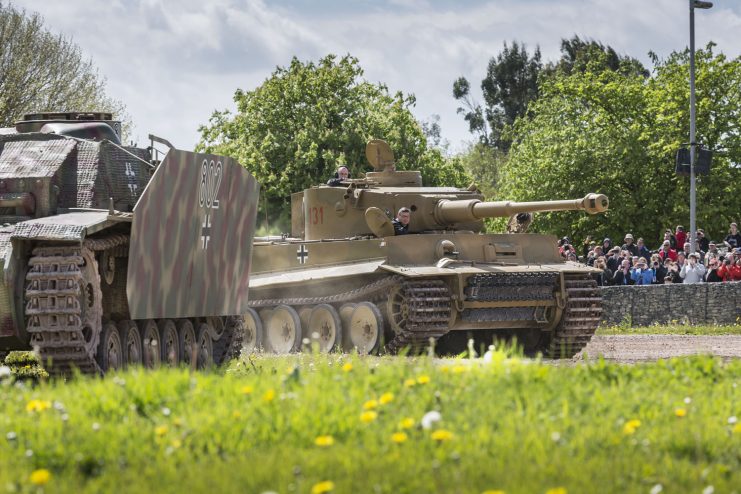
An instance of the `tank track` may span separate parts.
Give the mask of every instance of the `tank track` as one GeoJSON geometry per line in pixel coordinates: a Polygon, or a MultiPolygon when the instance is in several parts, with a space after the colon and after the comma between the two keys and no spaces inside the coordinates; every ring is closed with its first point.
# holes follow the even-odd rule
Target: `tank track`
{"type": "Polygon", "coordinates": [[[82,321],[82,286],[84,285],[82,247],[77,246],[52,246],[35,248],[29,261],[29,270],[26,276],[25,298],[26,302],[27,330],[31,336],[31,344],[38,352],[48,371],[53,374],[69,373],[74,367],[84,373],[101,373],[100,368],[95,360],[94,352],[87,351],[82,321]]]}
{"type": "Polygon", "coordinates": [[[571,358],[582,350],[592,338],[600,322],[602,310],[602,301],[600,289],[596,282],[590,275],[574,274],[564,274],[566,296],[566,304],[561,321],[554,331],[545,352],[550,358],[571,358]]]}
{"type": "Polygon", "coordinates": [[[387,351],[395,353],[404,348],[409,348],[414,353],[423,350],[429,343],[431,337],[436,340],[449,331],[449,324],[452,316],[451,298],[449,288],[443,280],[405,281],[402,286],[402,292],[408,307],[407,321],[405,325],[386,346],[387,351]]]}

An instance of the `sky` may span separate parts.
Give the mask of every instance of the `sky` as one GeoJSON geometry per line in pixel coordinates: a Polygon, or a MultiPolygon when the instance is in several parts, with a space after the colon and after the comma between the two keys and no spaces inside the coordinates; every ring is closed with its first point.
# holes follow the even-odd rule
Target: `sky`
{"type": "MultiPolygon", "coordinates": [[[[452,83],[464,75],[475,89],[474,97],[481,101],[480,83],[490,58],[499,54],[505,42],[524,42],[530,51],[539,45],[544,61],[559,59],[560,40],[575,35],[611,46],[619,53],[637,58],[650,68],[649,50],[662,57],[689,46],[689,0],[493,0],[489,1],[443,0],[127,0],[11,0],[14,6],[42,14],[49,30],[69,36],[94,63],[107,81],[107,95],[124,102],[135,126],[132,138],[143,146],[150,132],[165,138],[181,149],[192,149],[199,140],[198,126],[206,124],[214,110],[235,109],[233,96],[236,89],[251,90],[259,86],[278,67],[286,67],[294,56],[303,61],[316,61],[328,54],[357,56],[367,81],[385,83],[391,92],[413,93],[418,101],[412,111],[420,122],[439,114],[443,138],[449,142],[451,152],[461,151],[472,138],[465,121],[456,111],[459,105],[452,95],[452,83]]],[[[741,54],[741,0],[716,0],[711,10],[695,10],[696,47],[702,47],[712,40],[717,50],[733,58],[741,54]]]]}

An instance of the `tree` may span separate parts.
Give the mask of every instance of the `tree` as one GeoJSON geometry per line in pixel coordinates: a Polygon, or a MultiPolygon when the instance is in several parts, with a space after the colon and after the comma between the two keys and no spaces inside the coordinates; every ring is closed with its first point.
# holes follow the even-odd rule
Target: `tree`
{"type": "Polygon", "coordinates": [[[488,64],[486,77],[482,80],[481,85],[486,106],[484,109],[473,100],[470,94],[470,83],[463,77],[456,80],[453,86],[453,94],[455,98],[462,101],[465,106],[458,109],[468,123],[472,133],[479,135],[481,142],[491,145],[506,152],[511,142],[502,136],[505,127],[514,123],[515,119],[524,114],[530,101],[537,98],[538,90],[537,80],[542,67],[540,50],[537,46],[531,58],[525,45],[514,41],[510,48],[505,41],[503,50],[496,57],[492,57],[488,64]]]}
{"type": "MultiPolygon", "coordinates": [[[[635,72],[623,73],[607,70],[557,74],[542,81],[540,97],[514,126],[514,140],[507,163],[502,172],[499,189],[508,192],[509,198],[521,201],[579,197],[588,192],[605,192],[611,200],[610,212],[603,215],[590,216],[582,213],[537,214],[532,229],[582,237],[588,234],[621,238],[627,232],[644,237],[649,246],[654,247],[665,227],[688,223],[689,179],[674,174],[675,151],[688,140],[689,105],[688,53],[673,53],[664,61],[656,59],[652,76],[647,79],[635,72]]],[[[741,170],[732,164],[741,162],[741,92],[741,57],[729,61],[722,55],[713,55],[712,44],[697,52],[697,141],[717,151],[710,176],[698,180],[698,225],[715,238],[721,237],[729,221],[738,215],[738,185],[741,170]]]]}
{"type": "Polygon", "coordinates": [[[594,40],[582,40],[577,34],[570,39],[561,39],[561,58],[554,64],[547,64],[545,72],[550,73],[558,71],[568,74],[576,72],[582,73],[587,71],[596,72],[607,70],[628,74],[634,74],[648,77],[651,73],[636,59],[626,55],[620,55],[611,47],[594,40]]]}
{"type": "Polygon", "coordinates": [[[106,80],[100,77],[91,60],[84,58],[79,47],[66,37],[53,34],[45,28],[43,18],[36,13],[30,15],[9,5],[5,6],[0,3],[0,127],[10,127],[26,113],[46,111],[101,111],[110,112],[123,121],[126,129],[131,123],[122,103],[108,97],[105,93],[106,80]]]}
{"type": "Polygon", "coordinates": [[[415,102],[414,96],[398,93],[390,95],[385,85],[371,83],[362,79],[363,72],[357,59],[348,55],[339,59],[329,54],[317,63],[303,63],[294,57],[288,67],[279,67],[262,85],[251,91],[236,90],[234,98],[238,112],[233,115],[228,111],[214,112],[208,124],[200,127],[201,137],[198,149],[232,156],[252,172],[261,184],[261,206],[273,223],[277,221],[279,228],[287,229],[290,194],[327,181],[340,165],[349,166],[353,178],[369,168],[365,157],[366,142],[372,138],[381,138],[387,141],[395,153],[398,169],[419,169],[426,184],[465,185],[468,177],[456,161],[446,162],[439,150],[429,148],[421,127],[410,111],[415,102]]]}

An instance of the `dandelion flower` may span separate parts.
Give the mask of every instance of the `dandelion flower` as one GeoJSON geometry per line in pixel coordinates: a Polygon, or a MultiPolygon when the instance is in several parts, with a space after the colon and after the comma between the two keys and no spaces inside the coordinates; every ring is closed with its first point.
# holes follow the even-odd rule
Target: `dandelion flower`
{"type": "Polygon", "coordinates": [[[441,420],[442,418],[440,412],[436,411],[430,411],[423,416],[421,420],[421,424],[424,429],[431,429],[433,424],[441,420]]]}
{"type": "Polygon", "coordinates": [[[415,424],[415,422],[413,418],[411,418],[407,417],[400,421],[398,425],[400,429],[408,429],[412,428],[415,424]]]}
{"type": "Polygon", "coordinates": [[[51,478],[51,474],[49,470],[45,469],[38,469],[33,471],[30,475],[29,479],[31,483],[35,485],[42,486],[48,483],[51,478]]]}
{"type": "Polygon", "coordinates": [[[328,447],[333,445],[334,443],[334,438],[330,435],[321,435],[323,436],[318,436],[315,440],[315,445],[322,447],[328,447]]]}
{"type": "Polygon", "coordinates": [[[408,387],[406,388],[412,387],[416,385],[416,380],[412,378],[409,378],[404,381],[404,387],[408,387]]]}
{"type": "Polygon", "coordinates": [[[555,488],[547,489],[546,494],[567,494],[567,492],[566,488],[562,487],[557,487],[555,488]]]}
{"type": "Polygon", "coordinates": [[[235,410],[232,415],[233,419],[240,419],[242,415],[241,414],[240,412],[235,410]]]}
{"type": "Polygon", "coordinates": [[[332,481],[323,481],[313,485],[311,489],[311,494],[324,494],[333,491],[335,486],[332,481]]]}
{"type": "Polygon", "coordinates": [[[674,412],[677,417],[685,417],[687,414],[687,410],[684,408],[676,408],[674,411],[674,412]]]}
{"type": "Polygon", "coordinates": [[[455,374],[460,374],[469,371],[469,367],[464,365],[457,365],[452,368],[452,373],[455,374]]]}
{"type": "Polygon", "coordinates": [[[408,437],[406,433],[402,432],[397,432],[393,434],[392,433],[391,439],[393,442],[399,444],[407,441],[408,437]]]}
{"type": "Polygon", "coordinates": [[[450,371],[450,367],[448,365],[444,365],[440,367],[440,372],[444,374],[448,373],[450,371]]]}
{"type": "Polygon", "coordinates": [[[443,441],[447,441],[453,438],[453,434],[449,431],[444,429],[434,431],[431,435],[431,438],[436,441],[443,442],[443,441]]]}
{"type": "Polygon", "coordinates": [[[269,403],[273,401],[275,397],[276,393],[273,389],[268,389],[264,394],[262,398],[263,402],[269,403]]]}
{"type": "Polygon", "coordinates": [[[156,427],[154,432],[156,436],[161,437],[165,435],[168,431],[168,429],[167,425],[161,425],[157,427],[156,427]]]}
{"type": "Polygon", "coordinates": [[[174,439],[171,444],[174,449],[179,449],[182,445],[182,441],[179,439],[174,439]]]}
{"type": "Polygon", "coordinates": [[[735,434],[741,434],[741,423],[736,423],[731,431],[735,434]]]}
{"type": "Polygon", "coordinates": [[[385,405],[393,401],[394,397],[393,393],[387,392],[380,396],[379,400],[378,400],[381,405],[385,405]]]}
{"type": "Polygon", "coordinates": [[[241,392],[242,394],[247,395],[252,394],[254,390],[253,386],[247,385],[246,385],[241,388],[241,392]]]}
{"type": "Polygon", "coordinates": [[[505,494],[505,491],[503,490],[487,490],[482,493],[483,494],[505,494]]]}
{"type": "Polygon", "coordinates": [[[353,367],[352,363],[348,362],[344,364],[341,369],[345,372],[349,372],[352,371],[353,367]]]}
{"type": "Polygon", "coordinates": [[[365,423],[369,423],[374,421],[377,417],[377,413],[373,411],[365,411],[367,412],[363,412],[360,416],[360,420],[365,423]]]}
{"type": "Polygon", "coordinates": [[[367,400],[363,405],[363,409],[366,410],[372,410],[378,407],[378,401],[376,400],[367,400]]]}
{"type": "Polygon", "coordinates": [[[25,409],[29,412],[42,412],[47,409],[51,408],[51,401],[34,399],[28,402],[25,409]]]}
{"type": "Polygon", "coordinates": [[[422,375],[417,378],[417,383],[420,384],[428,384],[430,381],[430,377],[427,375],[422,375]]]}
{"type": "Polygon", "coordinates": [[[626,422],[623,429],[623,433],[626,435],[630,435],[634,433],[638,427],[640,427],[641,423],[640,420],[634,419],[627,422],[626,422]]]}

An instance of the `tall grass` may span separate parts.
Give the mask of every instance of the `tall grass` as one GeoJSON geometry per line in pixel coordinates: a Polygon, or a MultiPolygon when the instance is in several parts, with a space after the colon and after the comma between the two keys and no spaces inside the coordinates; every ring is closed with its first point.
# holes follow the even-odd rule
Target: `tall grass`
{"type": "Polygon", "coordinates": [[[185,369],[135,370],[100,379],[79,376],[69,382],[43,381],[36,386],[5,381],[0,386],[0,488],[10,492],[243,492],[318,493],[404,492],[479,493],[489,490],[529,493],[657,492],[699,492],[712,486],[715,493],[739,491],[741,484],[741,426],[734,418],[741,415],[741,361],[726,362],[705,356],[624,367],[599,361],[567,368],[510,358],[499,352],[482,359],[441,361],[424,358],[366,358],[330,355],[261,356],[235,363],[225,372],[191,374],[185,369]]]}

